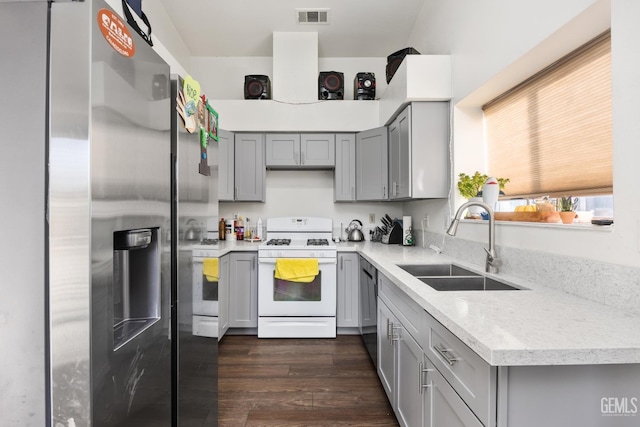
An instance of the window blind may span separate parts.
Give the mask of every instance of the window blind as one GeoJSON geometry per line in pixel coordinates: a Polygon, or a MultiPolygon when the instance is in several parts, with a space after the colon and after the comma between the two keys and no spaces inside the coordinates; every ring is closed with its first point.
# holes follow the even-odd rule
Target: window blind
{"type": "Polygon", "coordinates": [[[508,197],[518,197],[612,194],[613,184],[611,49],[610,31],[600,36],[483,106],[489,169],[495,177],[511,178],[504,191],[508,197]]]}

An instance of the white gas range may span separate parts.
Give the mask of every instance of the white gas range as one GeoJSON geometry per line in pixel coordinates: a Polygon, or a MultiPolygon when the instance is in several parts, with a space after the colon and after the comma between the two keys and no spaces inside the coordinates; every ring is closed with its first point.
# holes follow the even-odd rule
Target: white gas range
{"type": "Polygon", "coordinates": [[[258,285],[258,336],[262,338],[273,337],[301,338],[310,337],[336,337],[336,281],[337,249],[332,240],[332,220],[328,218],[306,217],[279,217],[267,219],[266,240],[258,249],[259,272],[258,285]],[[295,263],[296,259],[318,260],[318,274],[309,283],[275,278],[276,263],[289,262],[295,263]]]}

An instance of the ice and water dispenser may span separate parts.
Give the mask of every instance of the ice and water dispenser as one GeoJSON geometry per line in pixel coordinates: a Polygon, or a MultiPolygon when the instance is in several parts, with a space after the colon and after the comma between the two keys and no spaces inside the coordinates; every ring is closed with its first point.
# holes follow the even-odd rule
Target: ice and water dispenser
{"type": "Polygon", "coordinates": [[[116,231],[113,235],[113,246],[114,250],[113,259],[113,307],[114,311],[113,328],[114,350],[118,349],[147,329],[161,318],[161,259],[158,227],[132,230],[116,231]]]}

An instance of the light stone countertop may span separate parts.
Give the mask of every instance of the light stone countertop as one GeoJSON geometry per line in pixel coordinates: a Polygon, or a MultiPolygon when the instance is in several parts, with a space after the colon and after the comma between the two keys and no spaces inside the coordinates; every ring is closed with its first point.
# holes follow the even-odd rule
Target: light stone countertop
{"type": "MultiPolygon", "coordinates": [[[[376,268],[449,330],[491,365],[500,366],[567,365],[640,363],[640,316],[584,299],[535,283],[501,274],[489,275],[507,283],[529,289],[517,291],[436,291],[400,268],[396,264],[426,264],[453,263],[485,275],[477,266],[422,248],[367,242],[341,242],[337,244],[338,252],[358,252],[371,262],[376,268]]],[[[260,242],[225,241],[220,244],[220,256],[231,251],[257,251],[260,242]]]]}

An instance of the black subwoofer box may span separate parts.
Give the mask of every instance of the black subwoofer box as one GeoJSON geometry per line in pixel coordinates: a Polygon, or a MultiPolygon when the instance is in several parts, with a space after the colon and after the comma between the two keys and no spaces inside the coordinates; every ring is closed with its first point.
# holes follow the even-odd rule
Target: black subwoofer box
{"type": "Polygon", "coordinates": [[[415,54],[419,55],[420,53],[415,49],[411,47],[408,47],[393,53],[387,57],[386,74],[386,80],[388,84],[402,62],[405,56],[415,54]]]}
{"type": "Polygon", "coordinates": [[[376,85],[375,74],[372,72],[360,72],[355,75],[354,81],[354,100],[375,100],[376,89],[376,85]]]}
{"type": "Polygon", "coordinates": [[[246,75],[244,85],[244,99],[271,99],[271,86],[269,77],[265,75],[246,75]]]}
{"type": "Polygon", "coordinates": [[[327,72],[320,72],[318,80],[318,100],[344,100],[344,76],[343,72],[329,71],[327,72]]]}

